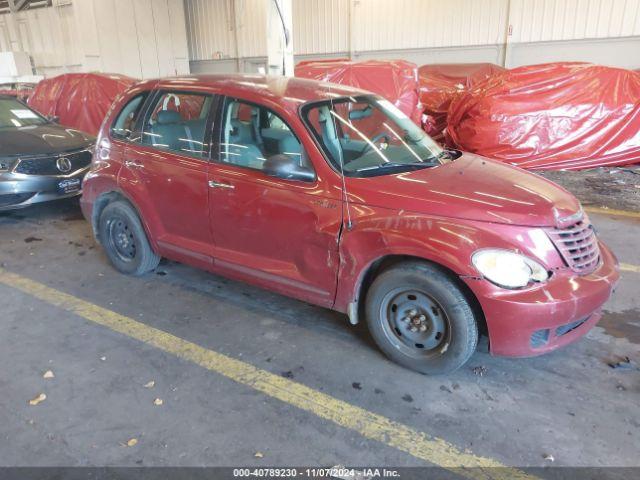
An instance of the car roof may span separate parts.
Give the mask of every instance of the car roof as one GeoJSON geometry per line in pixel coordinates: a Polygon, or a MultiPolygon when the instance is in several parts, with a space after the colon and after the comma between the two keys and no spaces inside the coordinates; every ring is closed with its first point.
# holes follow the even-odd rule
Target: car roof
{"type": "Polygon", "coordinates": [[[167,78],[143,82],[143,84],[153,83],[156,88],[175,88],[186,89],[191,88],[198,89],[205,88],[223,94],[231,96],[238,95],[242,96],[267,98],[275,102],[288,104],[296,107],[303,103],[326,100],[333,98],[357,95],[369,94],[370,92],[352,87],[314,80],[291,77],[244,74],[209,74],[167,78]]]}

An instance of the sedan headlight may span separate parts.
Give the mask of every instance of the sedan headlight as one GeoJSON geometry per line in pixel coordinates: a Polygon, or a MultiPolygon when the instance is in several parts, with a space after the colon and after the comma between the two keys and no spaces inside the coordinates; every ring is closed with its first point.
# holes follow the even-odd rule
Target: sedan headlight
{"type": "Polygon", "coordinates": [[[543,282],[547,280],[549,276],[545,268],[535,261],[523,255],[508,250],[496,249],[483,249],[475,252],[472,256],[472,263],[481,274],[490,281],[501,287],[512,289],[525,287],[532,282],[543,282]]]}

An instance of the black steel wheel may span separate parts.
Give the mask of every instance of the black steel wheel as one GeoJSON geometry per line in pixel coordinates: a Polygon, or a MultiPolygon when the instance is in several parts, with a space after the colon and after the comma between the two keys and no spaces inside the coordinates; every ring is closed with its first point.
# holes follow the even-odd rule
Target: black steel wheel
{"type": "Polygon", "coordinates": [[[98,227],[101,241],[110,260],[116,269],[123,273],[133,275],[141,275],[155,269],[161,258],[152,250],[141,222],[134,208],[128,203],[124,201],[116,201],[107,205],[101,214],[98,227]]]}
{"type": "Polygon", "coordinates": [[[135,260],[136,254],[136,244],[132,229],[129,226],[126,219],[117,217],[108,221],[108,232],[106,240],[108,248],[112,249],[122,262],[131,262],[135,260]]]}
{"type": "Polygon", "coordinates": [[[382,300],[379,314],[382,321],[382,326],[389,342],[408,356],[418,358],[438,354],[438,350],[447,342],[450,341],[450,329],[448,316],[438,302],[425,292],[412,288],[400,287],[390,291],[382,300]]]}
{"type": "Polygon", "coordinates": [[[397,363],[425,374],[440,374],[453,371],[465,364],[476,349],[478,332],[475,316],[467,298],[454,278],[437,266],[424,262],[405,262],[383,271],[373,282],[367,294],[365,307],[368,326],[373,338],[384,353],[397,363]]]}

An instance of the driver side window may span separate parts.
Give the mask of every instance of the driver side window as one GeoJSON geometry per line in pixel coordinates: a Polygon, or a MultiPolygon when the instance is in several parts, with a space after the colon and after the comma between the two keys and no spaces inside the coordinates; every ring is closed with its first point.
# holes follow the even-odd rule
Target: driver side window
{"type": "Polygon", "coordinates": [[[228,98],[225,103],[223,117],[219,158],[220,162],[263,171],[264,164],[267,159],[276,155],[285,155],[293,159],[301,166],[308,166],[300,142],[290,128],[282,118],[268,108],[236,99],[228,98]]]}

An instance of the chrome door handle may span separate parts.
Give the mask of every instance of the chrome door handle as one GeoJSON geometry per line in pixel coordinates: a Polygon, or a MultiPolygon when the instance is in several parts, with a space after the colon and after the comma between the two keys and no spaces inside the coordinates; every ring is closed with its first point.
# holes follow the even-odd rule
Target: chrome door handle
{"type": "Polygon", "coordinates": [[[144,165],[133,161],[125,161],[124,163],[126,167],[133,168],[137,168],[139,169],[144,168],[144,165]]]}
{"type": "Polygon", "coordinates": [[[222,188],[233,189],[236,187],[235,186],[230,184],[217,182],[215,181],[209,180],[208,183],[209,187],[214,188],[222,188]]]}

